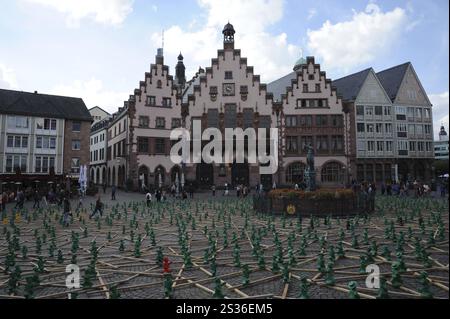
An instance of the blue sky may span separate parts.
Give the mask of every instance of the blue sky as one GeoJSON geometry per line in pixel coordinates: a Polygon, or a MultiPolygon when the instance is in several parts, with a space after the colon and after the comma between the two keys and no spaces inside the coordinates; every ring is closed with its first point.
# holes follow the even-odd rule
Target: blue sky
{"type": "Polygon", "coordinates": [[[140,82],[153,61],[156,50],[161,44],[161,30],[165,29],[165,62],[173,69],[179,51],[183,52],[189,78],[200,66],[207,67],[221,45],[221,29],[228,20],[236,27],[236,45],[266,83],[289,72],[302,51],[304,55],[314,55],[332,80],[371,66],[377,71],[411,60],[434,106],[435,127],[444,122],[448,128],[449,54],[449,21],[447,0],[396,0],[376,1],[348,0],[344,1],[330,0],[189,0],[185,1],[111,0],[0,0],[0,87],[38,92],[81,96],[89,107],[98,105],[110,111],[116,110],[140,82]]]}

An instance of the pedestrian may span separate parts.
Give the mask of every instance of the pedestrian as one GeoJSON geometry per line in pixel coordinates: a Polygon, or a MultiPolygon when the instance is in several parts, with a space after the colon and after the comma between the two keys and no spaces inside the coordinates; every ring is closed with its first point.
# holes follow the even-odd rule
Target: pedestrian
{"type": "Polygon", "coordinates": [[[161,202],[161,192],[158,188],[158,191],[157,189],[155,195],[157,202],[161,202]]]}
{"type": "Polygon", "coordinates": [[[240,185],[237,185],[236,190],[236,194],[239,199],[241,192],[241,190],[240,185]]]}
{"type": "Polygon", "coordinates": [[[90,219],[98,213],[96,212],[99,212],[101,217],[103,213],[103,203],[101,201],[100,195],[98,195],[97,198],[94,210],[89,217],[90,219]]]}
{"type": "Polygon", "coordinates": [[[189,188],[189,191],[190,199],[193,199],[194,197],[194,188],[192,184],[191,184],[189,188]]]}
{"type": "Polygon", "coordinates": [[[66,195],[65,197],[64,195],[63,202],[63,225],[64,227],[68,227],[69,225],[69,219],[71,216],[71,205],[69,200],[66,195]]]}
{"type": "Polygon", "coordinates": [[[216,189],[215,185],[212,185],[211,189],[212,191],[212,195],[214,198],[216,193],[216,189]]]}
{"type": "Polygon", "coordinates": [[[5,212],[6,208],[6,204],[7,198],[6,192],[3,192],[0,197],[0,206],[2,213],[5,212]]]}
{"type": "Polygon", "coordinates": [[[40,200],[41,198],[38,190],[36,189],[34,193],[34,202],[33,209],[39,209],[40,207],[40,200]]]}
{"type": "Polygon", "coordinates": [[[148,207],[150,207],[151,206],[152,196],[150,192],[147,192],[146,197],[147,208],[148,207]]]}
{"type": "Polygon", "coordinates": [[[116,200],[116,187],[114,184],[111,189],[111,200],[116,200]]]}

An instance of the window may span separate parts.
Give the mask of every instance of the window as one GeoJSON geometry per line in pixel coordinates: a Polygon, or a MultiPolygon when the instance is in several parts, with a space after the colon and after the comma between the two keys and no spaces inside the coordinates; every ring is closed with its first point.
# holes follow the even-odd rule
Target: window
{"type": "Polygon", "coordinates": [[[309,89],[308,91],[308,84],[303,84],[303,93],[308,93],[309,89]]]}
{"type": "Polygon", "coordinates": [[[319,93],[320,91],[321,93],[321,88],[320,84],[315,84],[315,92],[319,93]]]}
{"type": "Polygon", "coordinates": [[[383,124],[381,123],[376,123],[375,126],[375,132],[378,134],[382,134],[383,132],[383,124]]]}
{"type": "Polygon", "coordinates": [[[8,136],[7,139],[7,147],[11,148],[14,147],[14,136],[8,136]]]}
{"type": "Polygon", "coordinates": [[[412,107],[408,107],[407,110],[407,115],[409,118],[413,118],[414,116],[414,108],[412,107]]]}
{"type": "Polygon", "coordinates": [[[80,172],[80,158],[72,158],[71,161],[71,172],[75,174],[81,173],[80,172]]]}
{"type": "Polygon", "coordinates": [[[424,108],[424,118],[427,119],[431,119],[431,114],[430,109],[426,108],[424,108]]]}
{"type": "Polygon", "coordinates": [[[369,152],[373,152],[375,148],[375,142],[373,141],[368,141],[367,144],[367,149],[369,152]]]}
{"type": "Polygon", "coordinates": [[[358,141],[357,144],[357,151],[365,151],[366,149],[366,143],[363,141],[358,141]]]}
{"type": "Polygon", "coordinates": [[[386,116],[390,116],[391,114],[391,107],[389,106],[384,106],[384,115],[386,116]]]}
{"type": "Polygon", "coordinates": [[[331,147],[332,151],[337,152],[343,151],[344,147],[343,136],[338,135],[336,136],[332,136],[331,139],[331,147]]]}
{"type": "Polygon", "coordinates": [[[416,118],[421,119],[422,119],[422,112],[423,114],[422,108],[416,108],[416,118]]]}
{"type": "Polygon", "coordinates": [[[172,118],[171,128],[173,129],[176,128],[180,128],[181,126],[181,119],[177,118],[172,118]]]}
{"type": "Polygon", "coordinates": [[[366,131],[369,133],[373,133],[374,131],[374,125],[372,124],[367,124],[366,127],[366,131]]]}
{"type": "Polygon", "coordinates": [[[288,166],[287,170],[286,171],[286,182],[289,183],[299,183],[303,180],[304,176],[304,172],[306,167],[303,163],[299,162],[297,162],[288,166]]]}
{"type": "Polygon", "coordinates": [[[418,135],[422,135],[423,133],[423,126],[421,125],[416,125],[415,130],[416,128],[416,134],[418,135]]]}
{"type": "Polygon", "coordinates": [[[56,149],[56,137],[41,136],[37,136],[36,139],[36,148],[39,149],[56,149]]]}
{"type": "Polygon", "coordinates": [[[364,106],[358,105],[356,107],[356,115],[359,116],[364,116],[364,106]]]}
{"type": "Polygon", "coordinates": [[[240,94],[248,94],[248,86],[240,86],[240,94]]]}
{"type": "Polygon", "coordinates": [[[6,162],[5,169],[6,173],[13,173],[19,170],[23,173],[27,171],[27,156],[25,155],[6,155],[6,162]]]}
{"type": "Polygon", "coordinates": [[[149,117],[147,116],[139,116],[139,127],[144,128],[148,128],[149,126],[149,117]]]}
{"type": "Polygon", "coordinates": [[[383,114],[383,107],[381,106],[375,106],[375,115],[378,116],[382,116],[383,114]]]}
{"type": "Polygon", "coordinates": [[[325,115],[316,115],[316,125],[319,126],[327,126],[327,116],[325,115]]]}
{"type": "Polygon", "coordinates": [[[314,80],[314,74],[309,74],[308,76],[308,80],[312,80],[310,81],[314,80]]]}
{"type": "Polygon", "coordinates": [[[397,106],[396,109],[396,119],[399,120],[406,120],[406,113],[407,111],[405,107],[397,106]]]}
{"type": "Polygon", "coordinates": [[[305,151],[307,146],[312,145],[310,146],[314,147],[314,143],[313,138],[312,136],[302,136],[301,139],[301,143],[302,151],[305,151]]]}
{"type": "Polygon", "coordinates": [[[373,107],[369,106],[368,105],[365,109],[365,115],[368,116],[373,116],[373,107]]]}
{"type": "Polygon", "coordinates": [[[408,134],[413,135],[415,134],[415,125],[413,124],[409,124],[408,127],[408,134]]]}
{"type": "Polygon", "coordinates": [[[398,141],[397,145],[398,147],[398,154],[402,156],[407,156],[408,154],[408,142],[406,141],[398,141]]]}
{"type": "Polygon", "coordinates": [[[426,144],[426,151],[428,152],[432,151],[432,142],[428,142],[424,143],[426,144]]]}
{"type": "Polygon", "coordinates": [[[417,142],[417,148],[419,152],[423,152],[425,149],[425,143],[423,142],[417,142]]]}
{"type": "Polygon", "coordinates": [[[343,116],[341,115],[331,115],[331,122],[333,127],[343,127],[343,116]]]}
{"type": "Polygon", "coordinates": [[[72,123],[72,131],[75,132],[80,132],[81,130],[81,122],[75,121],[73,122],[72,123]]]}
{"type": "Polygon", "coordinates": [[[296,127],[297,125],[297,116],[286,116],[286,127],[296,127]]]}
{"type": "Polygon", "coordinates": [[[18,136],[8,135],[7,138],[7,147],[10,148],[27,148],[28,146],[28,137],[26,136],[18,136]]]}
{"type": "Polygon", "coordinates": [[[232,71],[225,71],[225,80],[229,80],[233,79],[233,75],[232,71]]]}
{"type": "Polygon", "coordinates": [[[164,129],[165,127],[165,118],[161,117],[157,117],[156,120],[156,128],[164,129]]]}
{"type": "Polygon", "coordinates": [[[162,88],[162,82],[163,81],[159,80],[157,82],[157,88],[162,88]]]}
{"type": "Polygon", "coordinates": [[[138,137],[138,152],[141,153],[149,153],[149,145],[148,138],[144,137],[138,137]]]}
{"type": "Polygon", "coordinates": [[[161,138],[156,138],[155,141],[155,153],[158,154],[165,154],[165,139],[161,138]]]}
{"type": "Polygon", "coordinates": [[[311,127],[313,123],[312,116],[313,115],[305,115],[300,117],[301,125],[301,126],[310,127],[311,127]]]}
{"type": "Polygon", "coordinates": [[[410,141],[409,144],[409,150],[414,152],[415,150],[416,152],[416,142],[412,141],[410,141]]]}
{"type": "Polygon", "coordinates": [[[339,183],[343,181],[343,176],[344,176],[342,168],[340,164],[336,162],[332,162],[324,165],[321,172],[321,178],[322,182],[330,182],[339,183]]]}
{"type": "Polygon", "coordinates": [[[8,116],[8,128],[15,129],[28,128],[29,126],[28,118],[27,117],[19,116],[8,116]]]}
{"type": "Polygon", "coordinates": [[[376,144],[377,150],[378,152],[382,152],[384,149],[384,142],[382,141],[377,141],[376,144]]]}
{"type": "Polygon", "coordinates": [[[385,133],[388,134],[392,134],[392,124],[390,123],[385,123],[385,133]]]}
{"type": "Polygon", "coordinates": [[[417,99],[417,92],[413,90],[408,90],[407,93],[407,95],[410,100],[414,100],[417,99]]]}
{"type": "Polygon", "coordinates": [[[431,134],[431,125],[426,125],[424,126],[425,130],[425,134],[431,134]]]}
{"type": "Polygon", "coordinates": [[[147,96],[146,103],[147,106],[156,106],[156,97],[154,96],[147,96]]]}
{"type": "Polygon", "coordinates": [[[386,151],[391,152],[393,151],[393,142],[391,141],[386,141],[386,151]]]}
{"type": "Polygon", "coordinates": [[[328,107],[328,100],[326,99],[321,99],[317,100],[317,106],[322,108],[323,107],[328,107]]]}
{"type": "Polygon", "coordinates": [[[170,107],[172,106],[172,102],[171,98],[163,98],[162,103],[163,107],[170,107]]]}
{"type": "Polygon", "coordinates": [[[328,136],[317,136],[316,139],[316,150],[319,152],[324,152],[328,151],[328,136]]]}
{"type": "Polygon", "coordinates": [[[364,133],[365,131],[365,124],[363,123],[357,123],[357,132],[360,133],[364,133]]]}
{"type": "Polygon", "coordinates": [[[81,141],[79,140],[72,140],[72,150],[80,150],[81,148],[81,141]]]}
{"type": "Polygon", "coordinates": [[[298,149],[298,138],[295,136],[287,136],[286,139],[286,151],[290,153],[296,153],[298,149]]]}

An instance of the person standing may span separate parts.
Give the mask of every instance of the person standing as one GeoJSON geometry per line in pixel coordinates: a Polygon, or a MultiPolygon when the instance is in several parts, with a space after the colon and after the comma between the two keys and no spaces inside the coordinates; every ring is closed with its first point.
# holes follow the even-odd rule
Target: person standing
{"type": "Polygon", "coordinates": [[[116,200],[116,187],[114,184],[111,189],[111,200],[116,200]]]}
{"type": "Polygon", "coordinates": [[[240,185],[237,185],[236,190],[236,194],[239,199],[241,192],[241,190],[240,185]]]}
{"type": "Polygon", "coordinates": [[[40,200],[41,198],[38,190],[36,189],[34,193],[34,202],[33,209],[39,209],[40,207],[40,200]]]}
{"type": "Polygon", "coordinates": [[[212,185],[212,189],[211,187],[212,192],[212,196],[215,197],[216,192],[216,188],[215,185],[212,185]]]}
{"type": "Polygon", "coordinates": [[[64,195],[63,202],[63,225],[66,227],[70,226],[69,225],[69,219],[71,215],[71,205],[69,200],[66,195],[65,197],[64,195]]]}

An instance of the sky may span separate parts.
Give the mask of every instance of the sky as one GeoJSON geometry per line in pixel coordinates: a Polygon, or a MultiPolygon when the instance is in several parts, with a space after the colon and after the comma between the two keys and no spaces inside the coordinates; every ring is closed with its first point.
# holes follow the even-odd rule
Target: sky
{"type": "Polygon", "coordinates": [[[173,74],[178,54],[182,52],[187,70],[187,77],[191,78],[200,67],[208,67],[222,45],[222,28],[229,21],[236,28],[235,45],[266,84],[290,72],[299,56],[314,56],[329,78],[334,79],[371,67],[377,72],[408,61],[412,63],[433,105],[434,128],[436,136],[442,122],[449,129],[449,0],[226,0],[31,0],[0,0],[0,88],[82,97],[89,108],[99,106],[111,112],[116,111],[136,88],[154,61],[157,48],[162,46],[162,34],[164,29],[164,46],[165,62],[173,74]]]}

